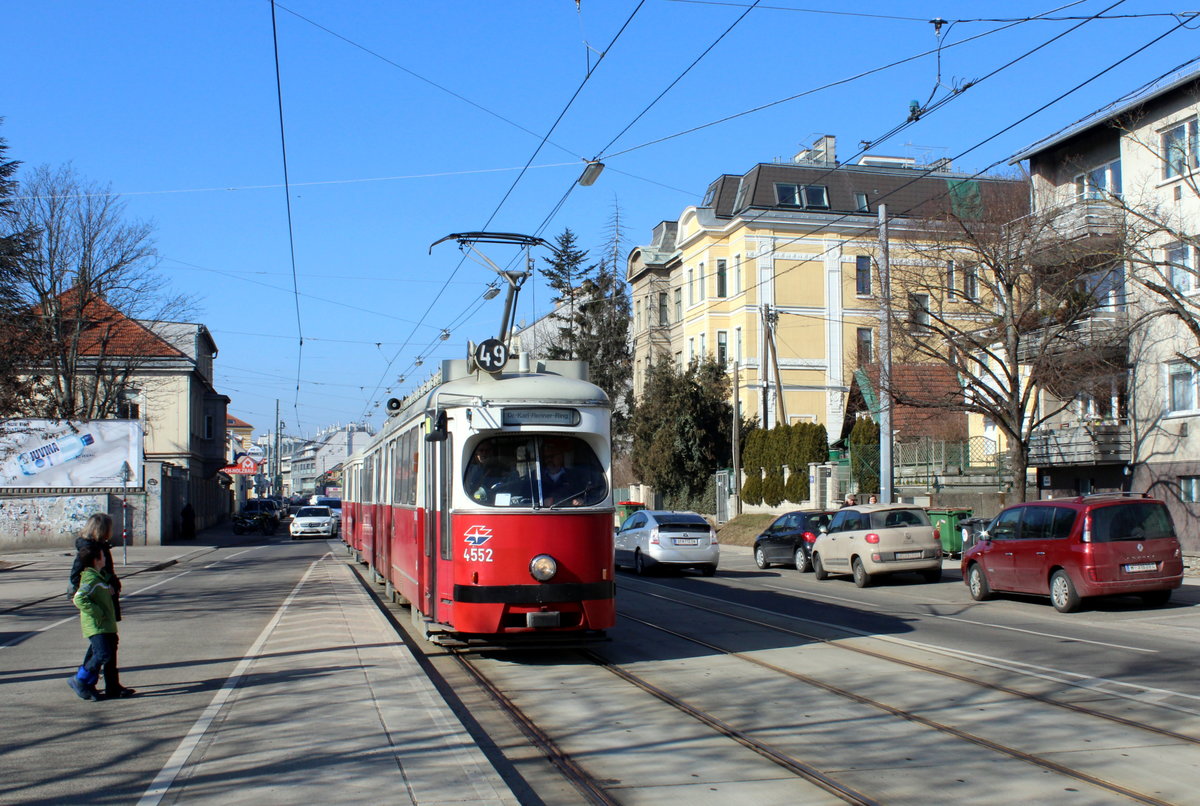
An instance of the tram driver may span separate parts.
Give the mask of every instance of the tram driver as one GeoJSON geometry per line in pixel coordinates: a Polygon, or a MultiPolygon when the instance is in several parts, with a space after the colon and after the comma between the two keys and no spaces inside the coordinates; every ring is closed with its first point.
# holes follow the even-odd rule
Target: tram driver
{"type": "Polygon", "coordinates": [[[464,475],[464,488],[474,501],[489,504],[493,503],[495,490],[510,482],[514,477],[514,469],[503,461],[496,451],[495,440],[483,440],[476,446],[464,475]]]}

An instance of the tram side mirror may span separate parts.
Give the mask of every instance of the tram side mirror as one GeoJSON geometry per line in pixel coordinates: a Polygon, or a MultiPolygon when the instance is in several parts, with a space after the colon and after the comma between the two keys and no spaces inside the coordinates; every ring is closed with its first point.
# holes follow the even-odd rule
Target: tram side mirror
{"type": "Polygon", "coordinates": [[[434,426],[426,436],[425,438],[427,442],[439,442],[447,440],[447,416],[445,411],[439,411],[436,417],[434,426]]]}

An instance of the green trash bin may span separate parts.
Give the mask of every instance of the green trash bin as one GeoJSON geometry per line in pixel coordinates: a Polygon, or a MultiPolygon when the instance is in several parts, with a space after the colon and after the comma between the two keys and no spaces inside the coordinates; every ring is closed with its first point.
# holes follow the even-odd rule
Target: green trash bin
{"type": "Polygon", "coordinates": [[[960,509],[928,509],[928,514],[932,523],[938,532],[944,553],[950,555],[960,555],[963,549],[961,522],[972,517],[972,510],[960,509]]]}
{"type": "Polygon", "coordinates": [[[616,507],[618,519],[618,525],[623,524],[626,519],[635,512],[646,509],[646,505],[642,502],[630,501],[623,501],[617,503],[616,507]]]}

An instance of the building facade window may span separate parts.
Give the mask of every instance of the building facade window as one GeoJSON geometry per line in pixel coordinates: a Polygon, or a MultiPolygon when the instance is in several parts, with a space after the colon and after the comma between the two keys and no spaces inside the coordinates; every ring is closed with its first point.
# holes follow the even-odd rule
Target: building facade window
{"type": "Polygon", "coordinates": [[[740,294],[743,290],[742,279],[742,266],[741,255],[739,254],[734,257],[734,295],[740,294]]]}
{"type": "Polygon", "coordinates": [[[1167,369],[1168,381],[1167,408],[1168,412],[1185,412],[1195,410],[1196,392],[1196,372],[1189,364],[1179,362],[1168,365],[1167,369]]]}
{"type": "Polygon", "coordinates": [[[742,339],[742,329],[739,327],[735,329],[735,333],[734,360],[740,363],[742,359],[743,352],[742,339]]]}
{"type": "Polygon", "coordinates": [[[910,321],[915,325],[922,327],[928,327],[931,321],[929,305],[930,299],[928,294],[922,294],[910,293],[908,297],[910,321]]]}
{"type": "Polygon", "coordinates": [[[675,289],[674,292],[675,316],[675,321],[682,321],[682,289],[675,289]]]}
{"type": "Polygon", "coordinates": [[[1122,184],[1120,159],[1098,166],[1075,176],[1075,195],[1077,201],[1099,200],[1109,197],[1121,198],[1122,192],[1122,184]]]}
{"type": "Polygon", "coordinates": [[[1198,137],[1197,120],[1193,118],[1169,128],[1161,133],[1161,157],[1163,164],[1163,178],[1168,179],[1181,176],[1197,166],[1198,137]]]}
{"type": "Polygon", "coordinates": [[[857,362],[859,366],[864,366],[874,361],[873,345],[873,332],[871,328],[857,328],[856,335],[857,357],[857,362]]]}
{"type": "Polygon", "coordinates": [[[695,359],[695,341],[694,337],[688,337],[688,346],[687,355],[689,363],[695,359]]]}
{"type": "Polygon", "coordinates": [[[642,302],[641,298],[635,299],[635,316],[634,320],[635,328],[635,333],[641,330],[641,324],[642,302]]]}
{"type": "Polygon", "coordinates": [[[978,300],[978,267],[974,265],[970,265],[962,268],[962,290],[963,294],[967,299],[974,300],[978,300]]]}
{"type": "Polygon", "coordinates": [[[661,326],[666,326],[670,324],[669,320],[668,297],[667,292],[660,292],[658,296],[658,324],[661,326]]]}
{"type": "Polygon", "coordinates": [[[700,262],[698,269],[698,299],[701,301],[705,301],[707,292],[706,285],[705,264],[700,262]]]}
{"type": "Polygon", "coordinates": [[[870,212],[867,193],[863,192],[854,192],[854,196],[855,210],[858,212],[870,212]]]}
{"type": "Polygon", "coordinates": [[[214,438],[214,419],[212,415],[204,415],[203,422],[203,439],[210,440],[214,438]]]}
{"type": "Polygon", "coordinates": [[[690,306],[695,303],[695,286],[694,269],[688,269],[687,274],[688,305],[690,306]]]}
{"type": "Polygon", "coordinates": [[[707,356],[706,333],[699,333],[699,357],[703,359],[707,356]]]}
{"type": "Polygon", "coordinates": [[[136,420],[140,419],[140,392],[132,389],[128,389],[121,392],[118,401],[116,415],[118,419],[125,419],[136,420]]]}
{"type": "Polygon", "coordinates": [[[727,279],[727,261],[719,258],[716,262],[716,297],[720,298],[724,298],[728,296],[727,279]]]}
{"type": "Polygon", "coordinates": [[[1182,293],[1188,293],[1195,290],[1198,286],[1193,257],[1193,250],[1188,244],[1173,244],[1166,247],[1166,256],[1169,267],[1169,278],[1171,286],[1176,290],[1182,293]]]}
{"type": "Polygon", "coordinates": [[[799,207],[807,209],[829,209],[828,196],[826,186],[818,185],[801,185],[789,183],[776,183],[775,187],[777,202],[780,206],[789,207],[799,207]]]}
{"type": "Polygon", "coordinates": [[[716,357],[718,362],[721,366],[725,366],[728,361],[728,336],[726,331],[717,331],[716,357]]]}
{"type": "Polygon", "coordinates": [[[872,284],[871,271],[871,258],[867,255],[856,256],[856,294],[859,296],[870,296],[872,284]]]}
{"type": "Polygon", "coordinates": [[[1200,503],[1200,476],[1184,476],[1179,478],[1180,494],[1180,501],[1190,503],[1200,503]]]}

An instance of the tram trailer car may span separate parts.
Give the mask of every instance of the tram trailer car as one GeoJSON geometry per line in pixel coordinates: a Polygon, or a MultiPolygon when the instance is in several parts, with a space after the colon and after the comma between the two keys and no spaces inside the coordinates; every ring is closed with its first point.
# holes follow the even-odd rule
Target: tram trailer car
{"type": "Polygon", "coordinates": [[[361,561],[363,557],[362,550],[362,531],[358,498],[355,486],[361,482],[362,454],[357,454],[347,458],[343,465],[343,477],[345,487],[342,510],[342,522],[340,535],[349,552],[355,555],[361,561]]]}
{"type": "Polygon", "coordinates": [[[400,601],[411,605],[414,620],[430,640],[471,640],[477,638],[600,637],[615,621],[611,472],[610,403],[604,391],[587,381],[586,362],[543,361],[531,367],[523,357],[510,359],[501,373],[473,370],[465,360],[443,361],[441,382],[404,403],[389,402],[393,414],[374,441],[347,463],[352,472],[343,508],[353,520],[351,544],[400,601]]]}

